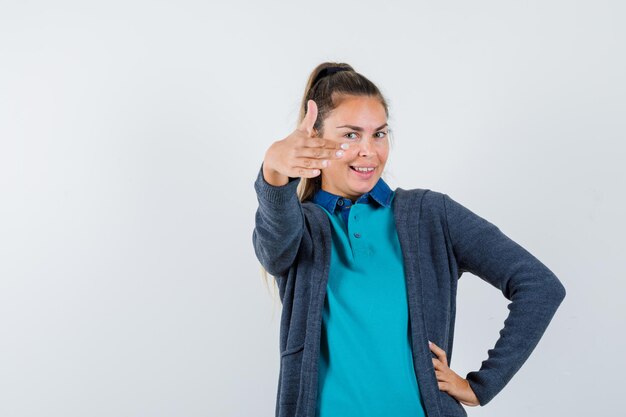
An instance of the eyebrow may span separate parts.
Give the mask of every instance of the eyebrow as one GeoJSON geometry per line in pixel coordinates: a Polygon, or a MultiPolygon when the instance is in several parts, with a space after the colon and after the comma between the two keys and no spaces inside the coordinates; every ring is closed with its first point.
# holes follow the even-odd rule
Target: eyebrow
{"type": "MultiPolygon", "coordinates": [[[[360,127],[351,125],[343,125],[341,126],[337,126],[337,128],[349,128],[357,131],[362,132],[364,129],[360,127]]],[[[382,129],[388,125],[388,123],[386,123],[381,126],[375,129],[375,130],[379,130],[382,129]]]]}

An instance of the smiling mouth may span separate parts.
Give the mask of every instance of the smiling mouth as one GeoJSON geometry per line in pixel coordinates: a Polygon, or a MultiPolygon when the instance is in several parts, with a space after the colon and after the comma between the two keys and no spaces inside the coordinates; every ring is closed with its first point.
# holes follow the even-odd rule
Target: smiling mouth
{"type": "Polygon", "coordinates": [[[357,169],[353,166],[350,166],[350,169],[360,173],[365,173],[372,172],[377,168],[375,167],[359,167],[362,169],[357,169]]]}

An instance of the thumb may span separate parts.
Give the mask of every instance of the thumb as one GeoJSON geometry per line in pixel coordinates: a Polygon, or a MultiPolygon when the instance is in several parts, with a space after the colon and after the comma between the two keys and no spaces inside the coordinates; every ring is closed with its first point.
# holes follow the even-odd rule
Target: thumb
{"type": "Polygon", "coordinates": [[[313,135],[313,127],[316,121],[318,112],[317,110],[317,106],[314,100],[307,100],[307,112],[299,127],[300,130],[307,133],[309,137],[313,135]]]}

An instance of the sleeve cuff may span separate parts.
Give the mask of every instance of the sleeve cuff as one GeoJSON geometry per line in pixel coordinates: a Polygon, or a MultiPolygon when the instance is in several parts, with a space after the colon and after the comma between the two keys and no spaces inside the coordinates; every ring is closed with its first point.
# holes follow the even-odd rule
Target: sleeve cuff
{"type": "Polygon", "coordinates": [[[262,163],[258,172],[254,187],[258,195],[266,201],[279,204],[287,202],[294,197],[297,198],[297,194],[296,190],[301,178],[299,177],[289,177],[289,181],[287,184],[280,186],[275,186],[268,183],[263,176],[263,163],[262,163]]]}
{"type": "Polygon", "coordinates": [[[500,390],[501,388],[495,391],[493,388],[488,388],[495,386],[502,387],[499,377],[497,381],[493,381],[494,375],[487,377],[485,371],[473,371],[466,374],[466,379],[471,387],[479,402],[480,406],[484,406],[491,401],[500,390]]]}

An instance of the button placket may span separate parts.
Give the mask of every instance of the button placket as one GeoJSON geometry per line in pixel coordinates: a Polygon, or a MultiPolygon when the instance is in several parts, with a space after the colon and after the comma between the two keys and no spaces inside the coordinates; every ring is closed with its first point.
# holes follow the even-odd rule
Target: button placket
{"type": "Polygon", "coordinates": [[[355,258],[358,258],[362,256],[367,256],[367,244],[362,233],[361,226],[359,220],[361,217],[359,210],[364,207],[362,204],[353,204],[350,210],[350,221],[348,227],[348,231],[351,244],[355,258]]]}

